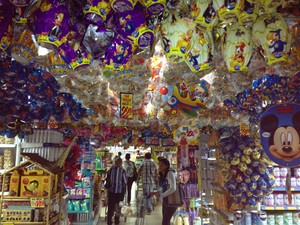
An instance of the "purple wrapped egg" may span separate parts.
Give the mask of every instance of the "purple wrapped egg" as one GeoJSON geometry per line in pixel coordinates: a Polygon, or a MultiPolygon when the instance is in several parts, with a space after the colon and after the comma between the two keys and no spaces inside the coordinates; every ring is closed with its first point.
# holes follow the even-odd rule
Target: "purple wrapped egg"
{"type": "Polygon", "coordinates": [[[73,42],[67,42],[63,44],[59,47],[59,52],[61,56],[61,58],[75,70],[78,69],[89,66],[91,61],[91,56],[81,47],[79,42],[75,40],[73,42]]]}
{"type": "Polygon", "coordinates": [[[145,48],[151,46],[154,40],[154,35],[153,31],[148,28],[146,22],[145,16],[142,10],[142,8],[140,4],[139,4],[131,11],[126,13],[122,13],[116,14],[115,18],[115,22],[117,26],[117,29],[118,33],[122,35],[123,37],[137,45],[141,48],[145,48]]]}
{"type": "Polygon", "coordinates": [[[128,12],[132,10],[133,10],[133,9],[137,2],[137,0],[110,0],[110,3],[112,8],[115,12],[124,13],[128,12]]]}
{"type": "Polygon", "coordinates": [[[30,3],[30,0],[9,0],[13,5],[21,7],[26,6],[30,3]]]}
{"type": "Polygon", "coordinates": [[[125,40],[121,37],[119,35],[114,38],[114,39],[111,44],[106,51],[106,53],[104,59],[104,63],[106,64],[105,68],[112,69],[121,70],[126,68],[126,65],[130,58],[131,58],[133,50],[132,44],[125,40]]]}
{"type": "Polygon", "coordinates": [[[166,7],[166,0],[141,0],[141,2],[146,9],[147,14],[151,16],[159,15],[163,13],[166,7]]]}
{"type": "Polygon", "coordinates": [[[5,51],[10,45],[12,41],[12,35],[13,31],[12,30],[12,5],[5,1],[0,7],[0,17],[5,18],[6,19],[2,19],[0,23],[0,51],[5,51]]]}
{"type": "Polygon", "coordinates": [[[37,43],[45,47],[53,49],[61,45],[61,41],[62,43],[64,38],[68,35],[69,29],[68,20],[70,19],[69,12],[67,6],[67,2],[63,4],[58,0],[48,0],[50,1],[43,2],[40,7],[36,14],[35,31],[37,39],[37,43]]]}
{"type": "Polygon", "coordinates": [[[83,10],[86,20],[99,26],[103,26],[107,16],[111,10],[111,7],[109,1],[103,0],[88,0],[86,5],[84,6],[83,10]]]}

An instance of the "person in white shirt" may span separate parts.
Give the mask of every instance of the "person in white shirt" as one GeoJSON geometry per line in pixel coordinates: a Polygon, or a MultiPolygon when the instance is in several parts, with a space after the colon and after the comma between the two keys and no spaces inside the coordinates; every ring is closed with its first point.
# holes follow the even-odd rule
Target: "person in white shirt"
{"type": "Polygon", "coordinates": [[[167,204],[167,196],[171,195],[172,193],[176,191],[176,179],[175,174],[174,172],[170,170],[170,164],[169,160],[163,158],[159,160],[159,172],[160,170],[159,176],[159,180],[160,192],[153,193],[153,192],[150,194],[155,194],[162,199],[163,204],[162,205],[162,214],[163,216],[162,225],[170,225],[170,222],[172,217],[175,213],[177,209],[177,207],[169,207],[167,204]]]}
{"type": "Polygon", "coordinates": [[[125,160],[126,159],[123,163],[123,167],[126,172],[127,180],[127,201],[128,205],[130,205],[131,199],[131,193],[132,185],[135,180],[134,176],[134,172],[136,169],[134,162],[130,160],[130,155],[128,152],[125,156],[125,160]]]}

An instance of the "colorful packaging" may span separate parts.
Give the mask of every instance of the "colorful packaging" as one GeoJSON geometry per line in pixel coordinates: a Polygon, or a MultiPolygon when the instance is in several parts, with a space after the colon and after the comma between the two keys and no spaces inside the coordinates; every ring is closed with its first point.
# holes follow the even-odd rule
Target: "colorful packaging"
{"type": "Polygon", "coordinates": [[[117,26],[118,33],[122,35],[123,37],[124,38],[131,42],[135,45],[140,47],[141,48],[145,48],[151,46],[154,40],[154,34],[152,30],[148,28],[141,4],[137,4],[133,10],[125,13],[121,13],[115,14],[115,22],[117,26]]]}
{"type": "Polygon", "coordinates": [[[278,206],[283,206],[284,204],[284,195],[282,194],[274,194],[275,201],[275,205],[278,206]]]}
{"type": "Polygon", "coordinates": [[[254,24],[252,28],[252,39],[255,44],[259,50],[260,53],[264,58],[267,64],[271,65],[275,63],[282,62],[287,60],[291,45],[291,35],[288,30],[286,22],[280,14],[276,13],[271,13],[269,14],[265,14],[259,17],[254,24]]]}
{"type": "Polygon", "coordinates": [[[245,215],[242,211],[238,210],[234,215],[234,225],[245,225],[246,219],[245,215]]]}
{"type": "Polygon", "coordinates": [[[278,167],[274,167],[274,174],[275,178],[279,178],[280,176],[280,168],[278,167]]]}
{"type": "Polygon", "coordinates": [[[296,187],[297,185],[296,179],[297,178],[293,177],[291,179],[291,187],[296,187]]]}
{"type": "Polygon", "coordinates": [[[294,213],[293,214],[293,225],[296,225],[300,224],[300,213],[298,212],[294,213]]]}
{"type": "Polygon", "coordinates": [[[211,1],[203,0],[192,0],[191,5],[191,10],[192,18],[195,22],[197,26],[198,29],[202,32],[210,32],[215,24],[216,24],[218,18],[215,10],[211,1]]]}
{"type": "Polygon", "coordinates": [[[296,178],[300,178],[300,168],[294,168],[294,174],[296,178]]]}
{"type": "Polygon", "coordinates": [[[57,47],[61,45],[62,38],[67,36],[69,31],[69,26],[68,22],[70,17],[68,9],[67,4],[62,4],[60,0],[48,0],[50,1],[45,1],[41,4],[40,8],[36,13],[36,21],[33,27],[35,28],[35,34],[37,38],[37,43],[45,47],[52,49],[57,47]]]}
{"type": "Polygon", "coordinates": [[[282,183],[281,178],[275,178],[275,186],[277,187],[281,187],[282,185],[282,183]]]}
{"type": "Polygon", "coordinates": [[[195,30],[192,37],[191,44],[192,46],[187,55],[186,62],[192,71],[193,72],[198,72],[204,70],[209,69],[212,67],[213,59],[214,46],[213,37],[211,32],[201,33],[196,27],[196,32],[195,30]]]}
{"type": "Polygon", "coordinates": [[[191,47],[191,41],[195,28],[195,24],[190,19],[186,18],[176,18],[170,15],[164,22],[161,27],[162,45],[166,56],[171,62],[178,63],[182,62],[186,59],[188,52],[191,47]]]}
{"type": "Polygon", "coordinates": [[[291,205],[288,200],[288,195],[286,194],[284,194],[284,205],[290,206],[294,206],[295,204],[294,194],[292,194],[292,200],[291,205]]]}
{"type": "Polygon", "coordinates": [[[267,225],[275,225],[275,215],[273,214],[269,214],[268,212],[267,217],[267,225]]]}
{"type": "Polygon", "coordinates": [[[106,0],[91,0],[84,6],[83,11],[83,12],[87,21],[97,24],[99,26],[103,26],[109,13],[111,9],[110,3],[106,0]]]}
{"type": "Polygon", "coordinates": [[[283,225],[284,219],[283,214],[275,214],[275,225],[283,225]]]}
{"type": "Polygon", "coordinates": [[[238,16],[238,20],[239,24],[244,25],[242,26],[247,26],[252,25],[255,20],[256,20],[258,13],[258,6],[257,2],[253,2],[250,0],[244,0],[246,1],[241,1],[240,8],[240,12],[238,16]]]}
{"type": "Polygon", "coordinates": [[[266,212],[261,212],[263,211],[258,212],[256,211],[252,211],[251,214],[251,225],[267,225],[267,216],[266,212]]]}
{"type": "Polygon", "coordinates": [[[294,203],[296,206],[300,206],[300,194],[299,193],[295,193],[294,196],[294,203]]]}
{"type": "Polygon", "coordinates": [[[250,29],[248,29],[240,25],[236,24],[228,27],[226,37],[225,45],[222,52],[228,69],[230,72],[241,71],[247,71],[248,69],[248,65],[252,55],[252,48],[251,33],[250,29]]]}
{"type": "Polygon", "coordinates": [[[128,12],[132,10],[133,10],[133,9],[137,2],[137,0],[110,0],[110,3],[112,8],[115,12],[124,13],[128,12]]]}
{"type": "Polygon", "coordinates": [[[283,225],[293,225],[293,213],[287,212],[289,213],[285,213],[283,214],[283,218],[284,222],[283,220],[283,225]]]}
{"type": "Polygon", "coordinates": [[[144,6],[146,9],[148,15],[153,16],[162,14],[164,12],[166,5],[166,0],[141,0],[141,2],[144,6]]]}
{"type": "Polygon", "coordinates": [[[266,196],[264,200],[265,200],[265,205],[270,206],[274,206],[275,205],[275,201],[274,196],[275,195],[271,194],[267,196],[266,196]]]}
{"type": "Polygon", "coordinates": [[[280,177],[282,178],[286,178],[288,171],[288,169],[286,168],[280,168],[280,177]]]}
{"type": "Polygon", "coordinates": [[[10,185],[9,192],[10,196],[19,196],[19,190],[20,176],[17,170],[14,170],[10,178],[10,185]]]}

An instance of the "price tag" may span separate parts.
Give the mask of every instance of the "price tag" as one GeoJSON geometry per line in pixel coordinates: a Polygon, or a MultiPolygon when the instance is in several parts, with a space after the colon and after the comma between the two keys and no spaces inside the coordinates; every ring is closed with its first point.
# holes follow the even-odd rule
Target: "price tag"
{"type": "Polygon", "coordinates": [[[34,208],[45,208],[45,203],[44,198],[32,198],[30,199],[31,205],[31,207],[34,208]]]}

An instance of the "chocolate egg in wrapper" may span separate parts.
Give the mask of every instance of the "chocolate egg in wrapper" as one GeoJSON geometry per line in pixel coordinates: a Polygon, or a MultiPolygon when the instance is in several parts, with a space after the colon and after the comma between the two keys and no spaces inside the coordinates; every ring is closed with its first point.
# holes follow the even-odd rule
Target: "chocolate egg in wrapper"
{"type": "Polygon", "coordinates": [[[268,14],[265,14],[259,17],[254,24],[252,30],[252,39],[254,43],[258,49],[260,53],[264,58],[267,64],[271,65],[275,63],[280,62],[286,61],[288,57],[288,53],[290,52],[291,44],[291,34],[290,34],[285,20],[280,14],[276,13],[272,13],[268,14]]]}
{"type": "Polygon", "coordinates": [[[223,56],[225,60],[226,64],[227,67],[230,72],[239,71],[247,71],[248,69],[248,65],[251,58],[252,52],[252,46],[251,33],[250,29],[248,29],[240,25],[236,24],[235,25],[229,26],[227,29],[225,44],[223,51],[223,56]]]}

